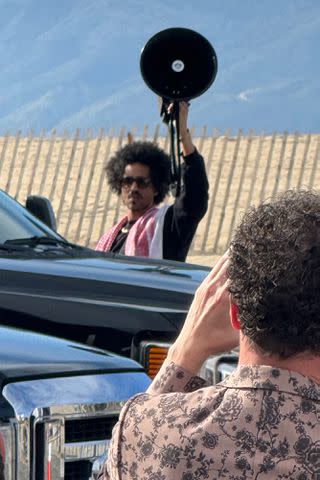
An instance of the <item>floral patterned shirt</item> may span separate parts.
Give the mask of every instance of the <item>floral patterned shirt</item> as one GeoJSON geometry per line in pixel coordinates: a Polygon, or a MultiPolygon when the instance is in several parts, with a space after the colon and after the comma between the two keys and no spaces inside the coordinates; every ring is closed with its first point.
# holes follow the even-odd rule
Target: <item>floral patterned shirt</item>
{"type": "Polygon", "coordinates": [[[119,421],[114,430],[108,459],[101,477],[104,480],[194,480],[202,479],[253,480],[277,479],[304,480],[320,480],[320,385],[308,378],[294,372],[266,366],[240,366],[225,380],[217,385],[209,386],[200,377],[194,377],[173,363],[163,366],[146,393],[138,395],[129,400],[121,412],[119,421]]]}

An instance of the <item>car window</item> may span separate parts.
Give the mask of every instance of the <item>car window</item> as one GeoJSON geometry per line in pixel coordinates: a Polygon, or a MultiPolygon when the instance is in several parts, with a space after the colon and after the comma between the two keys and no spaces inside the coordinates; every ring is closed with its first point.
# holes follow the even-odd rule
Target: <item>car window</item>
{"type": "Polygon", "coordinates": [[[9,196],[3,192],[0,192],[0,243],[3,243],[7,240],[31,237],[34,236],[53,236],[57,238],[62,238],[54,232],[31,214],[23,207],[9,196]]]}

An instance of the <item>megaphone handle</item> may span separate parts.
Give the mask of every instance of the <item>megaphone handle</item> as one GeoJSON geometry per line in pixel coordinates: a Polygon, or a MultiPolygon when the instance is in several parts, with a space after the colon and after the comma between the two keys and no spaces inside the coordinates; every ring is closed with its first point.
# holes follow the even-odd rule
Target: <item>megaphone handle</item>
{"type": "Polygon", "coordinates": [[[170,143],[170,152],[171,166],[170,164],[172,181],[174,182],[176,179],[176,168],[175,147],[175,130],[174,121],[172,117],[171,117],[169,121],[169,125],[170,143]]]}
{"type": "MultiPolygon", "coordinates": [[[[180,146],[179,123],[179,114],[176,118],[175,104],[170,113],[169,125],[170,139],[170,148],[171,170],[171,179],[172,183],[175,183],[175,195],[176,197],[180,195],[181,187],[181,175],[180,146]],[[176,138],[176,143],[174,142],[176,138]]],[[[178,106],[179,109],[179,103],[178,106]]]]}
{"type": "Polygon", "coordinates": [[[180,108],[179,101],[175,101],[174,104],[175,121],[176,127],[176,150],[177,160],[175,164],[176,166],[176,176],[177,180],[176,188],[176,192],[175,196],[177,197],[180,195],[181,187],[181,159],[180,138],[180,108]]]}

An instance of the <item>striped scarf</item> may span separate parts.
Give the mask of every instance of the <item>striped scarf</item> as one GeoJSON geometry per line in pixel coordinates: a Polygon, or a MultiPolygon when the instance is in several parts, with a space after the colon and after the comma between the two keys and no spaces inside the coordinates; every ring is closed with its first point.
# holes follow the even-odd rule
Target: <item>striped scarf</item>
{"type": "MultiPolygon", "coordinates": [[[[163,233],[164,217],[169,205],[158,208],[156,207],[152,207],[134,223],[129,232],[125,244],[125,255],[136,256],[140,256],[154,258],[163,258],[163,233]]],[[[128,217],[125,216],[107,232],[101,237],[96,247],[96,250],[106,252],[110,250],[117,236],[121,230],[128,222],[128,217]]]]}

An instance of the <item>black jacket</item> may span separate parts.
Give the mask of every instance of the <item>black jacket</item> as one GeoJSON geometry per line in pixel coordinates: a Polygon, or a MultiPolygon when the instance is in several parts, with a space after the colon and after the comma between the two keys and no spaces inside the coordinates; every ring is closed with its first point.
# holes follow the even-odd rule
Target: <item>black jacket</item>
{"type": "Polygon", "coordinates": [[[163,258],[172,260],[185,261],[193,238],[199,223],[207,211],[208,201],[208,190],[209,186],[206,174],[203,157],[196,151],[184,158],[183,173],[183,186],[180,194],[169,208],[166,213],[164,221],[163,242],[163,258]]]}

